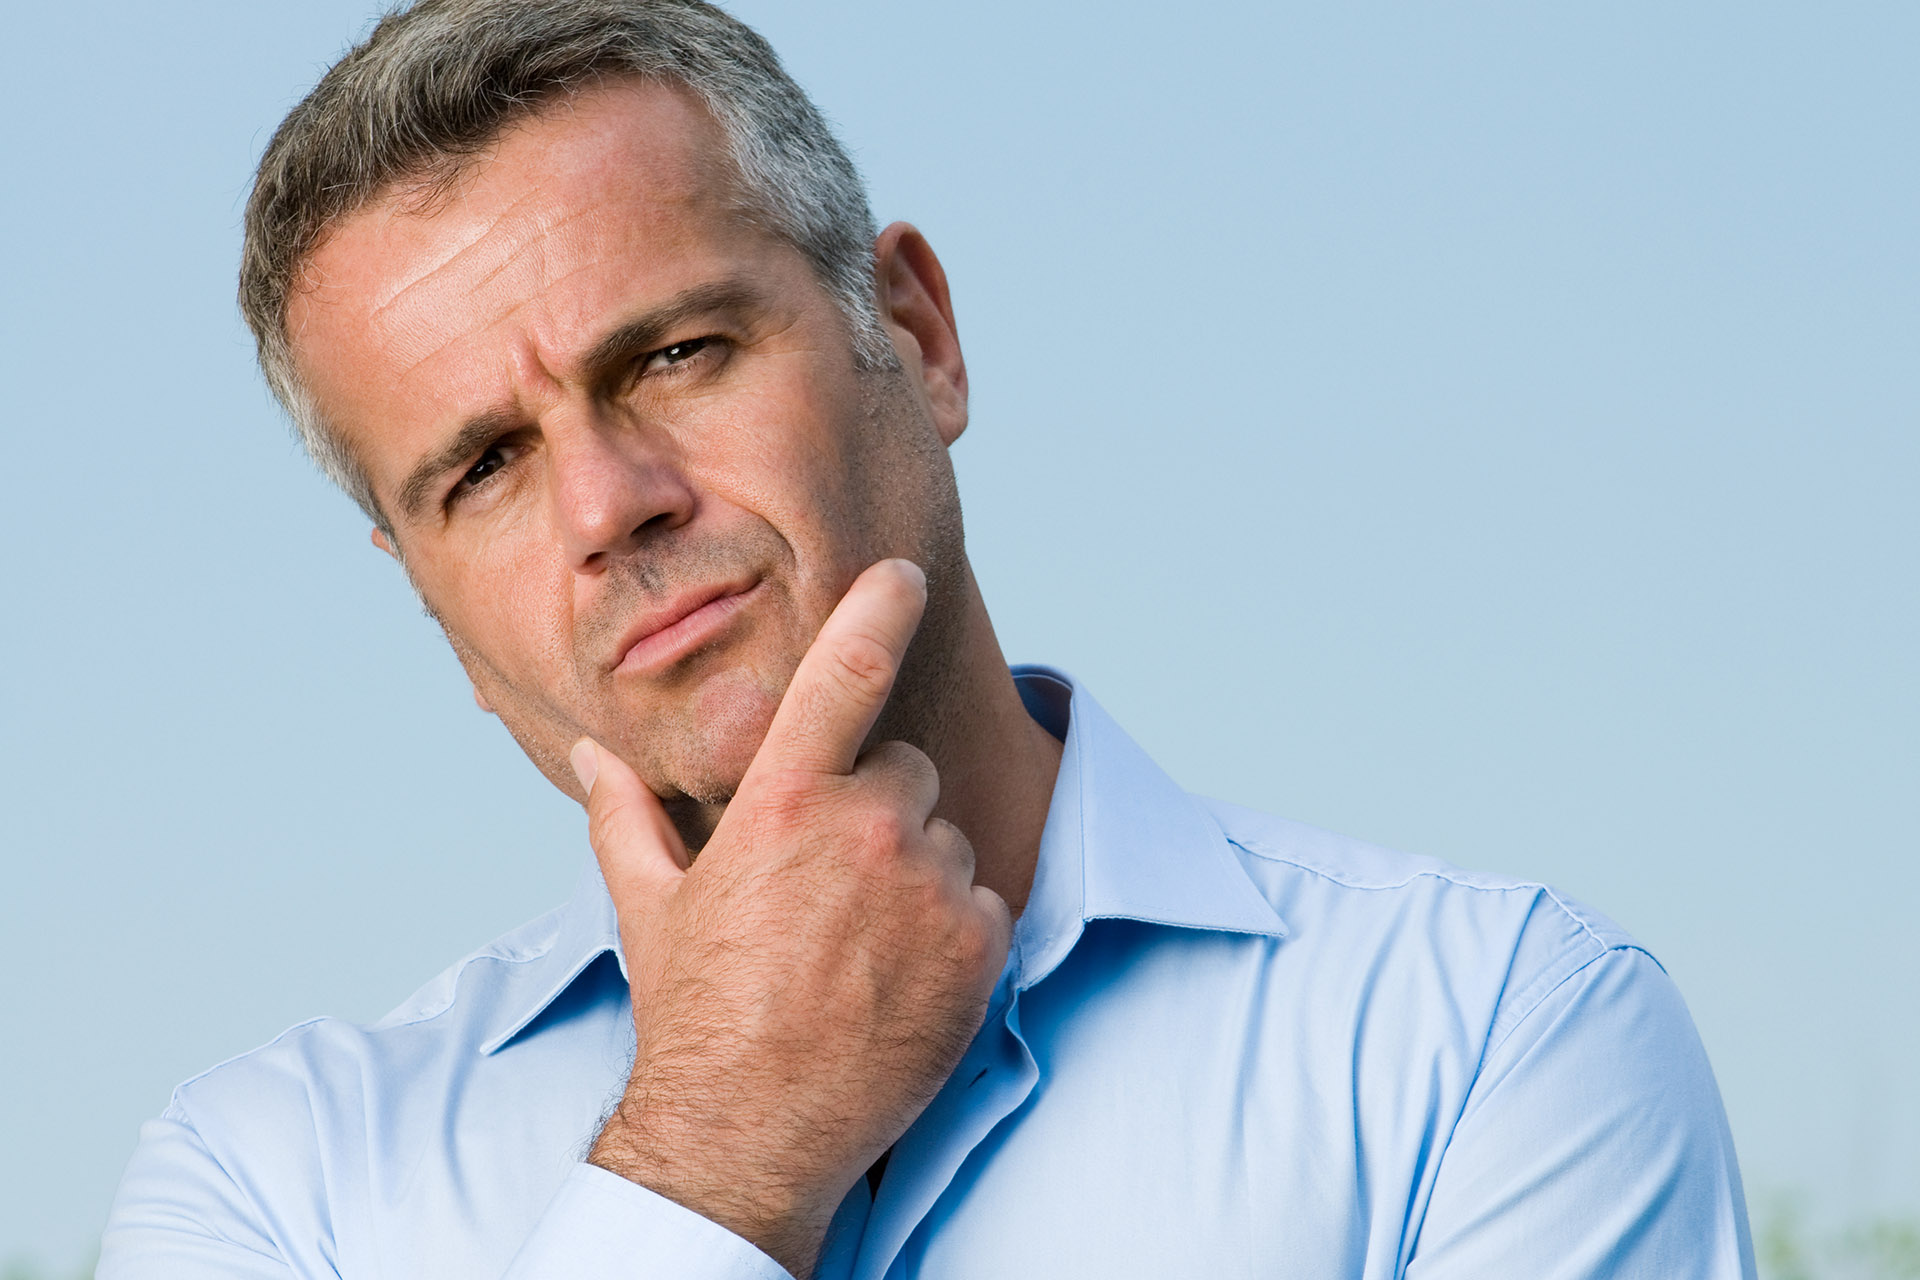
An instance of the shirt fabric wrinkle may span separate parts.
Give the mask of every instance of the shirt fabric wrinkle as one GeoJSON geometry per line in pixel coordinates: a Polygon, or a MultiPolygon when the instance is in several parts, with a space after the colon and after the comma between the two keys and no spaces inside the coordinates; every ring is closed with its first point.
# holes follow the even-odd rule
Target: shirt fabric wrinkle
{"type": "MultiPolygon", "coordinates": [[[[1752,1252],[1730,1137],[1703,1051],[1666,973],[1618,926],[1537,884],[1462,871],[1185,793],[1063,673],[1015,668],[1028,710],[1064,744],[1031,891],[983,1026],[948,1082],[895,1145],[875,1200],[863,1177],[846,1193],[816,1274],[823,1280],[897,1280],[1013,1274],[1449,1280],[1509,1275],[1752,1277],[1752,1252]],[[1658,1157],[1663,1177],[1627,1177],[1658,1157]],[[1597,1125],[1593,1107],[1636,1122],[1597,1125]]],[[[103,1240],[100,1280],[334,1276],[399,1278],[779,1280],[786,1272],[748,1242],[651,1191],[583,1162],[581,1137],[597,1130],[629,1067],[633,1036],[616,915],[590,859],[568,903],[469,956],[371,1027],[314,1019],[181,1085],[164,1116],[144,1129],[103,1240]]]]}

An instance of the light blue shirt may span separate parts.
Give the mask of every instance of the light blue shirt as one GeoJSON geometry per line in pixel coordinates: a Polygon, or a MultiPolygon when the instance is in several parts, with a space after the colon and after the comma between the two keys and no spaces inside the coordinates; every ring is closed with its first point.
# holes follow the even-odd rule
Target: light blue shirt
{"type": "MultiPolygon", "coordinates": [[[[1493,1280],[1752,1277],[1752,1254],[1734,1151],[1708,1063],[1678,992],[1655,960],[1613,923],[1537,884],[1469,873],[1186,794],[1080,690],[1046,668],[1020,669],[1032,713],[1066,742],[1032,892],[983,1028],[941,1093],[895,1146],[875,1201],[860,1180],[839,1208],[818,1273],[829,1280],[1025,1277],[1493,1280]]],[[[787,1273],[746,1241],[670,1201],[581,1160],[626,1079],[634,1040],[613,910],[597,874],[587,876],[571,902],[465,959],[372,1027],[316,1019],[183,1085],[140,1138],[103,1239],[100,1280],[247,1277],[773,1280],[787,1273]]]]}

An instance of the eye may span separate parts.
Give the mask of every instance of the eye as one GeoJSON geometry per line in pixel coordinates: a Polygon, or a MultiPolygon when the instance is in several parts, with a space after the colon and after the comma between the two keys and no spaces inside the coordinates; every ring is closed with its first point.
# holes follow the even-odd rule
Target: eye
{"type": "Polygon", "coordinates": [[[463,476],[460,482],[463,487],[471,487],[483,481],[505,465],[505,458],[498,446],[488,449],[463,476]]]}
{"type": "Polygon", "coordinates": [[[701,337],[677,342],[650,353],[643,363],[642,373],[671,369],[689,361],[713,344],[714,338],[701,337]]]}
{"type": "Polygon", "coordinates": [[[507,465],[509,459],[504,445],[495,445],[487,448],[455,484],[448,496],[449,501],[456,502],[484,484],[507,465]]]}

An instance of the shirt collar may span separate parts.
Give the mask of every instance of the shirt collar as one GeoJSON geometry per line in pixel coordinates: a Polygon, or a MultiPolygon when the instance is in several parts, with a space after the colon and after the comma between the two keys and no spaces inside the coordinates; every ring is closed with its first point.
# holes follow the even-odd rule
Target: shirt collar
{"type": "Polygon", "coordinates": [[[1062,672],[1042,666],[1017,666],[1013,673],[1031,715],[1063,741],[1062,758],[1043,832],[1034,882],[1014,935],[1013,983],[1019,990],[1033,986],[1059,965],[1091,919],[1128,919],[1169,926],[1286,937],[1285,923],[1253,884],[1212,815],[1165,774],[1086,692],[1062,672]]]}
{"type": "Polygon", "coordinates": [[[619,945],[617,917],[596,860],[589,856],[568,902],[547,918],[554,923],[550,941],[543,953],[532,956],[517,974],[512,992],[502,1000],[494,1031],[478,1048],[483,1055],[490,1055],[506,1045],[528,1027],[600,957],[611,952],[625,976],[625,959],[619,945]]]}
{"type": "MultiPolygon", "coordinates": [[[[1032,665],[1012,669],[1022,699],[1035,720],[1063,741],[1062,758],[1045,822],[1033,886],[1015,930],[1009,974],[1016,989],[1028,989],[1052,972],[1070,951],[1090,919],[1128,919],[1176,927],[1286,937],[1286,925],[1250,880],[1214,818],[1151,760],[1082,688],[1057,669],[1032,665]]],[[[497,1028],[479,1049],[493,1054],[525,1029],[599,957],[611,952],[625,974],[615,912],[596,863],[589,859],[570,901],[553,915],[552,942],[518,973],[517,995],[504,1001],[497,1028]]]]}

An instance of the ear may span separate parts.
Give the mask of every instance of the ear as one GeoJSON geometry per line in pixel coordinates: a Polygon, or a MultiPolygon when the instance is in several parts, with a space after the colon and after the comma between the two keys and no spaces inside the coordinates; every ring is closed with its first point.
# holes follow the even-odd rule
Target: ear
{"type": "MultiPolygon", "coordinates": [[[[370,532],[371,543],[398,562],[400,558],[388,534],[376,525],[370,532]]],[[[475,703],[483,713],[494,714],[494,709],[482,693],[477,683],[471,683],[472,693],[475,703]]]]}
{"type": "Polygon", "coordinates": [[[875,276],[880,312],[906,370],[924,390],[942,441],[950,446],[966,428],[968,415],[967,377],[944,270],[926,239],[910,224],[896,221],[883,231],[875,243],[875,276]]]}

